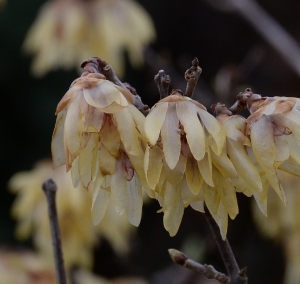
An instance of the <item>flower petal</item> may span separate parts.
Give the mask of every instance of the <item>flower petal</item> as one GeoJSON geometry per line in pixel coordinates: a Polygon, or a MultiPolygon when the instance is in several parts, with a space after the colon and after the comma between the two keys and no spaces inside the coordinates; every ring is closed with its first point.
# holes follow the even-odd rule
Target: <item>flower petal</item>
{"type": "Polygon", "coordinates": [[[203,179],[199,171],[198,165],[196,160],[194,158],[190,157],[187,160],[186,169],[185,174],[187,183],[191,191],[194,195],[197,195],[200,191],[203,181],[203,179]]]}
{"type": "Polygon", "coordinates": [[[104,216],[109,202],[110,196],[110,192],[101,188],[100,187],[101,181],[102,183],[101,177],[96,179],[96,183],[95,189],[93,193],[93,201],[91,210],[93,222],[94,226],[100,223],[104,216]]]}
{"type": "Polygon", "coordinates": [[[180,137],[179,120],[176,111],[176,103],[170,102],[167,112],[166,117],[161,129],[161,135],[163,146],[163,150],[165,159],[170,169],[174,169],[178,162],[181,151],[181,142],[180,137]]]}
{"type": "Polygon", "coordinates": [[[204,180],[208,185],[213,186],[215,186],[214,185],[212,177],[212,163],[210,149],[207,149],[207,150],[203,159],[197,162],[199,170],[204,180]]]}
{"type": "Polygon", "coordinates": [[[165,119],[168,108],[168,103],[160,103],[155,105],[145,119],[144,127],[145,133],[149,141],[152,145],[155,145],[159,137],[160,132],[165,119]]]}
{"type": "Polygon", "coordinates": [[[66,163],[65,157],[64,136],[64,125],[67,112],[66,110],[62,110],[57,116],[56,122],[52,137],[51,148],[53,163],[53,167],[54,169],[66,163]]]}
{"type": "Polygon", "coordinates": [[[182,101],[177,103],[176,104],[176,109],[178,118],[181,124],[183,125],[187,140],[188,144],[193,155],[196,160],[202,160],[205,154],[205,134],[201,124],[198,118],[196,113],[194,104],[189,101],[182,101]]]}

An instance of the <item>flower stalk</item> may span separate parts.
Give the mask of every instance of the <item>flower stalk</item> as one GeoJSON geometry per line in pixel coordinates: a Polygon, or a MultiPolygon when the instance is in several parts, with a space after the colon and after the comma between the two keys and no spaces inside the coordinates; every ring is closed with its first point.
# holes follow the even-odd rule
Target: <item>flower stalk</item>
{"type": "Polygon", "coordinates": [[[45,193],[47,199],[49,216],[52,239],[53,248],[54,256],[56,270],[57,284],[67,284],[65,268],[64,267],[63,252],[62,254],[61,236],[59,226],[55,199],[56,195],[57,187],[55,183],[52,179],[48,179],[43,183],[42,187],[45,193]]]}

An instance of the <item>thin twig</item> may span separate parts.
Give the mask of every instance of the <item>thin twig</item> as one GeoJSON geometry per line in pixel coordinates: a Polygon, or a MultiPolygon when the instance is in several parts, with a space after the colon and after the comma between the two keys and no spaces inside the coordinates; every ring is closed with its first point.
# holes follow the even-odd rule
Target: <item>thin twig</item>
{"type": "Polygon", "coordinates": [[[284,28],[261,7],[256,1],[250,0],[226,0],[222,1],[214,0],[207,0],[205,1],[215,8],[220,10],[224,12],[230,12],[234,11],[241,15],[274,49],[284,58],[286,63],[300,76],[300,51],[299,44],[284,28]]]}
{"type": "Polygon", "coordinates": [[[154,80],[159,90],[160,95],[160,99],[162,99],[168,96],[169,94],[169,87],[171,83],[171,79],[169,75],[166,74],[164,70],[160,70],[158,73],[158,74],[155,75],[154,80]]]}
{"type": "Polygon", "coordinates": [[[227,239],[223,240],[220,234],[220,231],[218,226],[211,215],[208,210],[205,210],[205,211],[204,215],[208,223],[218,247],[228,274],[229,278],[228,284],[246,284],[248,283],[248,279],[246,275],[246,268],[245,268],[241,270],[238,265],[229,243],[227,239]]]}
{"type": "Polygon", "coordinates": [[[219,272],[211,265],[204,264],[204,265],[201,264],[188,258],[185,254],[177,250],[173,249],[169,249],[168,251],[172,260],[176,263],[187,268],[195,271],[206,277],[208,279],[214,279],[223,284],[228,283],[228,276],[220,272],[219,272]]]}
{"type": "Polygon", "coordinates": [[[196,86],[198,80],[202,72],[202,70],[199,65],[199,62],[197,58],[193,58],[195,59],[192,62],[192,67],[188,69],[185,73],[185,80],[187,81],[187,85],[185,95],[191,98],[193,95],[194,90],[196,86]]]}
{"type": "Polygon", "coordinates": [[[57,282],[59,284],[67,284],[66,277],[66,272],[65,272],[63,256],[62,252],[61,237],[59,226],[55,199],[56,195],[57,187],[52,179],[48,179],[43,183],[42,187],[46,195],[48,205],[48,209],[50,224],[52,239],[53,250],[56,270],[57,282]]]}

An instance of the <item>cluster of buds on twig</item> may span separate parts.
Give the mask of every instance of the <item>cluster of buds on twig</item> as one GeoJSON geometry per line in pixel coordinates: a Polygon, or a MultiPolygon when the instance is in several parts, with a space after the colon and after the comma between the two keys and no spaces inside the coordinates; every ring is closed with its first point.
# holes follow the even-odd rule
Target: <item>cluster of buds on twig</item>
{"type": "Polygon", "coordinates": [[[278,169],[300,176],[300,159],[298,155],[300,144],[300,133],[299,128],[300,116],[299,99],[282,97],[264,98],[248,89],[238,95],[237,102],[230,108],[219,102],[212,107],[214,116],[209,113],[201,103],[192,99],[193,90],[202,71],[196,58],[192,61],[192,66],[185,74],[187,85],[185,94],[180,90],[169,91],[171,78],[162,70],[154,77],[162,99],[149,110],[142,102],[135,89],[119,80],[110,65],[98,58],[92,58],[82,64],[84,71],[81,77],[75,80],[56,108],[57,120],[52,141],[52,153],[55,167],[66,164],[67,170],[71,170],[74,187],[80,183],[94,193],[92,212],[95,223],[101,222],[110,197],[114,203],[118,214],[126,213],[130,222],[135,226],[139,226],[142,210],[142,190],[146,191],[150,197],[158,200],[164,213],[163,221],[166,229],[173,237],[177,232],[182,219],[185,207],[189,206],[203,213],[206,206],[218,225],[224,240],[227,232],[228,218],[234,219],[239,211],[236,193],[242,192],[249,197],[253,195],[261,211],[266,214],[268,188],[272,187],[285,203],[285,198],[280,179],[277,174],[278,169]],[[235,113],[247,108],[251,112],[247,119],[235,113]]]}

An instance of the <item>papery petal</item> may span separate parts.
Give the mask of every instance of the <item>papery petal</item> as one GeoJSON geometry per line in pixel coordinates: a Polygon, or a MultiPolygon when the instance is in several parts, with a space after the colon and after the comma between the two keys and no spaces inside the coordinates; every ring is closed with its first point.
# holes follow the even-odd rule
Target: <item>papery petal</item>
{"type": "Polygon", "coordinates": [[[77,156],[77,158],[73,161],[71,169],[71,175],[72,181],[74,188],[78,188],[77,187],[79,184],[80,180],[78,160],[79,160],[79,156],[77,156]]]}
{"type": "Polygon", "coordinates": [[[145,116],[133,105],[129,104],[127,107],[133,120],[135,124],[137,129],[141,135],[139,138],[142,140],[147,140],[144,127],[145,121],[145,116]]]}
{"type": "Polygon", "coordinates": [[[81,128],[83,128],[83,122],[80,116],[80,108],[81,98],[80,96],[76,96],[71,102],[68,108],[65,120],[64,129],[64,139],[65,143],[66,151],[70,155],[72,160],[68,163],[70,163],[76,158],[78,154],[80,149],[81,139],[81,128]]]}
{"type": "Polygon", "coordinates": [[[203,179],[199,171],[198,165],[196,160],[193,158],[189,157],[187,160],[186,169],[185,174],[187,183],[191,191],[194,195],[197,195],[200,191],[203,181],[203,179]]]}
{"type": "Polygon", "coordinates": [[[114,115],[117,124],[117,128],[120,135],[121,141],[123,142],[126,152],[131,155],[137,155],[140,147],[141,147],[141,143],[138,137],[139,135],[136,129],[136,126],[128,109],[124,108],[116,113],[114,115]]]}
{"type": "Polygon", "coordinates": [[[217,166],[217,168],[224,177],[237,177],[238,174],[234,166],[228,157],[226,153],[226,149],[223,149],[223,150],[220,156],[217,156],[213,151],[211,152],[212,160],[213,163],[216,168],[217,166]]]}
{"type": "Polygon", "coordinates": [[[106,80],[102,80],[98,85],[91,89],[84,89],[83,91],[84,97],[87,103],[92,106],[104,112],[109,113],[115,113],[121,110],[126,107],[128,103],[126,99],[120,91],[116,88],[114,84],[106,80]]]}
{"type": "Polygon", "coordinates": [[[170,102],[165,119],[161,129],[161,136],[163,145],[163,149],[164,155],[166,162],[170,168],[170,169],[174,169],[178,162],[181,151],[181,142],[180,137],[179,122],[176,111],[176,103],[170,102]]]}
{"type": "Polygon", "coordinates": [[[86,112],[84,126],[84,131],[91,132],[98,132],[101,130],[103,123],[105,115],[104,113],[96,108],[89,105],[88,104],[87,114],[86,112]]]}
{"type": "MultiPolygon", "coordinates": [[[[66,108],[72,99],[76,96],[77,96],[79,91],[80,91],[81,87],[77,86],[73,86],[75,87],[70,88],[62,98],[58,104],[57,107],[55,115],[56,114],[57,114],[66,108]]],[[[79,95],[81,95],[80,93],[79,95]]]]}
{"type": "MultiPolygon", "coordinates": [[[[203,185],[203,191],[205,202],[206,205],[210,213],[213,215],[213,214],[217,214],[219,206],[220,200],[220,195],[216,187],[211,187],[205,183],[203,185]]],[[[214,183],[218,184],[219,182],[217,181],[214,183]]]]}
{"type": "Polygon", "coordinates": [[[199,170],[204,180],[208,185],[213,186],[215,186],[214,185],[212,177],[212,163],[211,154],[209,149],[208,148],[203,159],[202,160],[197,162],[199,170]]]}
{"type": "Polygon", "coordinates": [[[181,192],[181,196],[184,206],[185,207],[186,207],[192,203],[202,200],[202,201],[204,200],[203,189],[200,188],[200,190],[197,195],[193,194],[188,186],[186,179],[184,179],[182,185],[181,192]]]}
{"type": "Polygon", "coordinates": [[[175,168],[171,169],[169,167],[165,160],[164,162],[164,166],[166,177],[166,178],[171,184],[175,185],[179,183],[183,179],[184,173],[186,169],[186,164],[187,158],[182,155],[180,155],[179,160],[175,168]]]}
{"type": "Polygon", "coordinates": [[[217,214],[212,214],[213,217],[218,225],[219,226],[221,235],[223,240],[227,239],[226,238],[227,231],[228,227],[228,216],[227,211],[223,203],[221,202],[220,202],[217,214]]]}
{"type": "Polygon", "coordinates": [[[131,180],[127,182],[128,198],[128,204],[126,212],[130,223],[135,226],[137,226],[140,224],[142,212],[142,207],[143,203],[141,186],[139,182],[138,178],[135,174],[134,176],[131,180]]]}
{"type": "Polygon", "coordinates": [[[176,109],[178,118],[182,125],[183,125],[189,147],[193,155],[196,160],[200,160],[204,158],[205,152],[205,134],[201,124],[198,118],[196,113],[194,104],[189,101],[183,101],[176,104],[176,109]]]}
{"type": "Polygon", "coordinates": [[[194,202],[189,205],[193,208],[193,209],[202,213],[205,213],[204,205],[204,201],[196,201],[198,202],[194,202]]]}
{"type": "Polygon", "coordinates": [[[99,146],[98,159],[99,164],[99,168],[101,171],[103,175],[110,175],[114,173],[116,168],[116,160],[107,150],[100,142],[99,146]]]}
{"type": "Polygon", "coordinates": [[[233,165],[234,165],[237,172],[247,183],[254,191],[262,192],[262,186],[260,176],[256,168],[247,154],[244,147],[241,143],[235,141],[228,137],[227,142],[227,152],[233,165]]]}
{"type": "Polygon", "coordinates": [[[163,163],[163,153],[160,147],[157,146],[151,147],[148,144],[145,151],[144,164],[144,168],[147,181],[148,184],[150,188],[154,190],[159,181],[162,169],[163,163]]]}
{"type": "Polygon", "coordinates": [[[67,114],[66,110],[62,110],[57,116],[56,122],[52,137],[51,148],[53,163],[53,167],[54,169],[66,163],[65,159],[65,155],[64,138],[64,126],[66,115],[67,114]]]}
{"type": "Polygon", "coordinates": [[[223,203],[231,219],[234,219],[239,212],[238,204],[237,201],[235,188],[228,178],[225,178],[221,176],[220,179],[220,187],[218,187],[218,188],[220,195],[221,200],[223,203]]]}
{"type": "Polygon", "coordinates": [[[93,176],[93,165],[96,161],[97,157],[98,146],[99,136],[96,134],[91,134],[92,136],[89,140],[87,144],[79,153],[78,168],[79,166],[79,173],[82,184],[85,188],[88,188],[89,184],[92,180],[93,176]]]}
{"type": "Polygon", "coordinates": [[[110,154],[116,158],[119,156],[120,146],[121,145],[120,136],[116,126],[113,120],[113,118],[111,114],[105,114],[104,123],[102,128],[100,132],[100,139],[102,143],[103,146],[107,149],[110,154]]]}
{"type": "Polygon", "coordinates": [[[214,148],[213,146],[212,149],[217,155],[220,155],[225,145],[225,138],[226,138],[224,130],[221,127],[220,123],[213,116],[203,109],[197,108],[197,111],[203,124],[207,130],[212,136],[216,144],[214,148]]]}
{"type": "Polygon", "coordinates": [[[163,195],[164,197],[164,205],[163,209],[164,213],[163,221],[165,229],[169,232],[170,236],[175,236],[178,230],[183,216],[184,210],[183,201],[182,203],[181,194],[181,183],[176,186],[171,185],[168,181],[166,181],[163,195]]]}
{"type": "Polygon", "coordinates": [[[152,108],[150,112],[145,119],[144,127],[145,133],[149,141],[152,145],[155,145],[159,137],[163,123],[164,123],[166,115],[168,108],[168,103],[159,103],[152,108]]]}
{"type": "MultiPolygon", "coordinates": [[[[276,168],[284,161],[288,159],[290,155],[289,145],[284,134],[280,136],[274,136],[275,155],[275,159],[276,163],[274,166],[276,168]]],[[[300,148],[300,147],[298,148],[299,150],[300,148]]]]}
{"type": "Polygon", "coordinates": [[[110,192],[99,187],[102,181],[100,177],[96,179],[95,184],[95,189],[93,193],[93,201],[91,210],[93,222],[94,226],[100,223],[104,216],[109,202],[110,196],[110,192]]]}
{"type": "Polygon", "coordinates": [[[126,211],[128,203],[128,193],[127,186],[126,173],[125,171],[123,162],[119,159],[116,163],[116,168],[115,172],[111,175],[111,197],[116,209],[117,214],[121,215],[126,211]]]}

